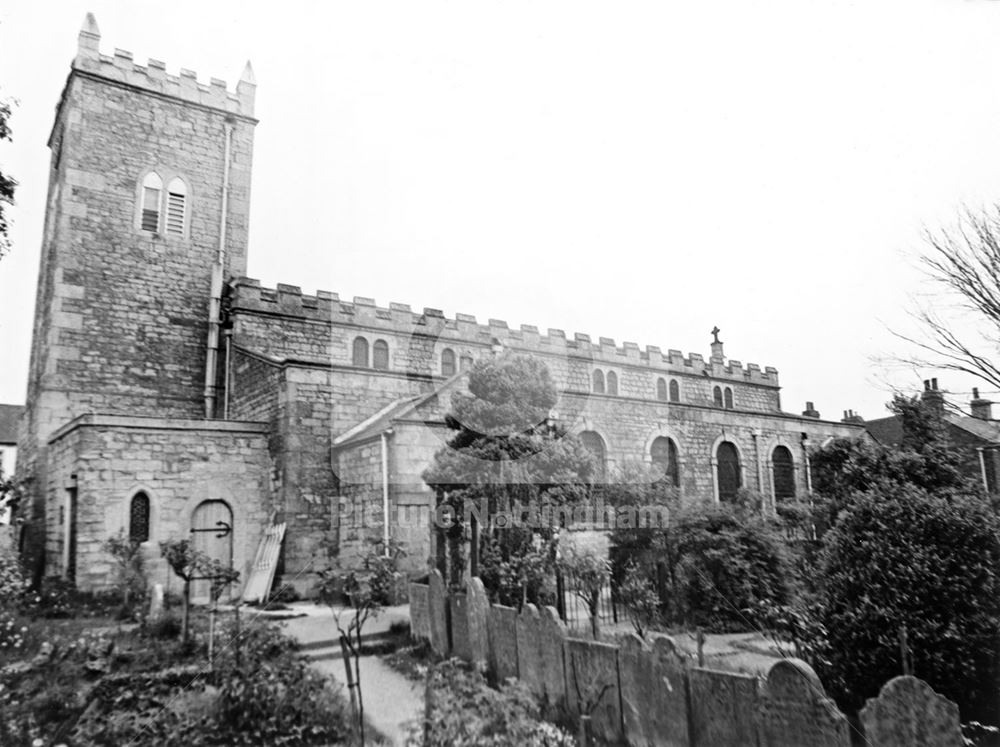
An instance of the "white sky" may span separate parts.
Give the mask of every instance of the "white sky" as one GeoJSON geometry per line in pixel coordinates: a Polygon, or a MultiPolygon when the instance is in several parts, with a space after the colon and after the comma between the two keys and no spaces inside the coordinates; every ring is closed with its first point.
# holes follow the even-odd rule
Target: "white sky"
{"type": "MultiPolygon", "coordinates": [[[[165,61],[171,74],[183,67],[235,84],[246,58],[253,60],[258,86],[249,274],[272,286],[277,282],[391,301],[537,325],[708,354],[709,330],[718,324],[728,357],[780,369],[784,409],[798,413],[809,398],[827,418],[851,407],[868,418],[881,417],[889,395],[871,356],[902,350],[884,325],[907,329],[907,298],[922,289],[911,259],[922,246],[921,230],[952,222],[960,205],[991,205],[1000,194],[1000,3],[957,0],[630,2],[256,2],[6,1],[0,9],[0,94],[20,100],[12,122],[16,142],[0,147],[0,165],[19,179],[11,255],[0,262],[0,402],[23,402],[48,165],[46,138],[86,10],[96,14],[106,55],[116,47],[165,61]]],[[[947,373],[941,385],[967,392],[973,383],[947,373]]],[[[921,374],[894,373],[897,386],[917,388],[921,374]]]]}

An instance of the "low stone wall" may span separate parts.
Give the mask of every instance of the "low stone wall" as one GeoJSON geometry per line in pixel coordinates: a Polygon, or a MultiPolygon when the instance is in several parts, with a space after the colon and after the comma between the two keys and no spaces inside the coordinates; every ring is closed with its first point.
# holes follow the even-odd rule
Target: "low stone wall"
{"type": "MultiPolygon", "coordinates": [[[[764,677],[698,667],[666,635],[644,640],[630,634],[617,645],[570,637],[553,608],[526,604],[521,611],[489,603],[480,579],[470,579],[464,593],[447,595],[441,575],[434,571],[427,585],[410,584],[411,628],[414,637],[428,641],[440,656],[456,656],[484,666],[497,681],[517,676],[540,701],[547,712],[563,711],[571,716],[590,715],[592,735],[604,743],[665,747],[851,747],[851,725],[827,695],[816,673],[799,659],[777,660],[764,677]]],[[[897,747],[918,744],[928,747],[959,747],[962,743],[958,707],[915,677],[897,677],[884,686],[878,698],[870,699],[859,715],[868,747],[897,747]]]]}

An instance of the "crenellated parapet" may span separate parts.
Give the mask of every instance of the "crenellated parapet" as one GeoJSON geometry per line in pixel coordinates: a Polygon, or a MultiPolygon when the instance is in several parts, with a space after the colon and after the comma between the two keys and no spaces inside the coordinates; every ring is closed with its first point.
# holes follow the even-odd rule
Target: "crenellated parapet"
{"type": "Polygon", "coordinates": [[[253,118],[256,84],[252,68],[248,62],[234,91],[229,91],[224,80],[210,78],[208,84],[199,83],[196,72],[182,68],[177,75],[168,74],[164,62],[150,58],[145,66],[136,63],[131,52],[115,48],[113,56],[100,53],[100,33],[93,14],[88,13],[79,35],[77,54],[72,64],[73,70],[95,75],[133,87],[249,118],[253,118]]]}
{"type": "Polygon", "coordinates": [[[562,329],[548,328],[544,335],[536,325],[510,326],[506,320],[490,319],[483,325],[474,315],[459,313],[448,319],[440,309],[428,308],[416,312],[409,304],[392,302],[386,307],[378,306],[373,298],[355,297],[348,302],[336,293],[320,291],[315,295],[304,294],[298,286],[278,284],[276,288],[265,288],[255,279],[239,278],[230,282],[230,307],[235,313],[246,312],[275,315],[308,323],[363,328],[398,335],[426,334],[435,338],[490,348],[497,344],[515,350],[591,360],[595,365],[644,367],[679,374],[696,375],[772,387],[779,387],[777,369],[734,360],[711,360],[698,353],[685,354],[673,348],[664,353],[660,347],[648,345],[641,349],[637,343],[628,341],[618,345],[614,339],[605,337],[592,338],[588,333],[574,333],[571,337],[562,329]]]}

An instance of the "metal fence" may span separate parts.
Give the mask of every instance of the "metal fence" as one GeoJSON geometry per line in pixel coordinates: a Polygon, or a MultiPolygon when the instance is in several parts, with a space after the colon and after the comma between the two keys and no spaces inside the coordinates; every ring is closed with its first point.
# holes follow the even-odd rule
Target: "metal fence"
{"type": "Polygon", "coordinates": [[[601,626],[618,623],[619,618],[619,609],[610,573],[599,590],[589,588],[573,573],[557,566],[556,573],[556,607],[560,617],[570,630],[576,632],[589,632],[591,628],[591,603],[596,606],[597,617],[601,626]]]}

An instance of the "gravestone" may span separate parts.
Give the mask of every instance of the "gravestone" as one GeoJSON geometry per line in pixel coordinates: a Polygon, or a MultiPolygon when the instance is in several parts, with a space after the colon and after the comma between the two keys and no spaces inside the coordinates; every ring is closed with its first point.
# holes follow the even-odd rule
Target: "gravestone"
{"type": "Polygon", "coordinates": [[[552,706],[566,705],[566,681],[564,665],[564,644],[566,636],[566,628],[553,607],[545,606],[540,610],[539,633],[539,656],[541,667],[541,676],[545,699],[552,706]]]}
{"type": "Polygon", "coordinates": [[[883,686],[877,698],[869,699],[859,714],[867,742],[874,747],[960,747],[963,743],[958,705],[935,692],[927,683],[913,676],[904,675],[894,678],[883,686]]]}
{"type": "Polygon", "coordinates": [[[532,603],[526,603],[517,618],[516,627],[518,667],[518,677],[536,697],[544,696],[544,685],[540,652],[540,629],[541,623],[538,609],[532,603]]]}
{"type": "Polygon", "coordinates": [[[153,622],[158,621],[164,614],[165,605],[164,596],[164,589],[163,585],[159,583],[155,583],[152,588],[148,621],[153,622]]]}
{"type": "Polygon", "coordinates": [[[472,659],[471,652],[467,597],[465,593],[452,593],[448,598],[452,655],[469,663],[472,659]]]}
{"type": "Polygon", "coordinates": [[[619,649],[619,666],[624,728],[631,744],[661,747],[689,747],[686,658],[676,648],[672,639],[667,636],[655,637],[650,644],[630,633],[621,641],[619,649]]]}
{"type": "Polygon", "coordinates": [[[850,728],[846,717],[826,695],[819,678],[808,664],[798,659],[791,658],[778,661],[770,667],[757,707],[759,747],[851,747],[850,728]]]}
{"type": "Polygon", "coordinates": [[[431,637],[430,630],[430,622],[428,604],[428,586],[423,584],[410,583],[409,588],[411,637],[417,640],[430,641],[431,637]]]}
{"type": "Polygon", "coordinates": [[[516,610],[507,606],[494,605],[490,608],[488,617],[489,665],[490,670],[498,682],[502,682],[511,677],[518,677],[518,658],[516,629],[518,614],[516,610]]]}
{"type": "Polygon", "coordinates": [[[468,581],[466,587],[467,619],[470,661],[477,665],[486,665],[488,658],[488,626],[487,619],[489,612],[489,599],[482,581],[477,577],[471,577],[468,581]]]}
{"type": "Polygon", "coordinates": [[[447,599],[443,577],[437,569],[433,569],[429,574],[428,585],[428,604],[430,627],[430,636],[431,646],[434,652],[441,656],[447,656],[450,650],[447,617],[447,599]]]}
{"type": "Polygon", "coordinates": [[[618,663],[618,648],[614,645],[581,639],[567,638],[565,648],[566,687],[569,710],[575,719],[589,710],[591,717],[590,727],[592,736],[604,743],[617,744],[622,740],[622,731],[618,663]]]}
{"type": "Polygon", "coordinates": [[[700,668],[692,668],[688,676],[690,695],[690,742],[697,747],[745,747],[756,744],[755,712],[758,692],[757,679],[751,675],[700,668]]]}

